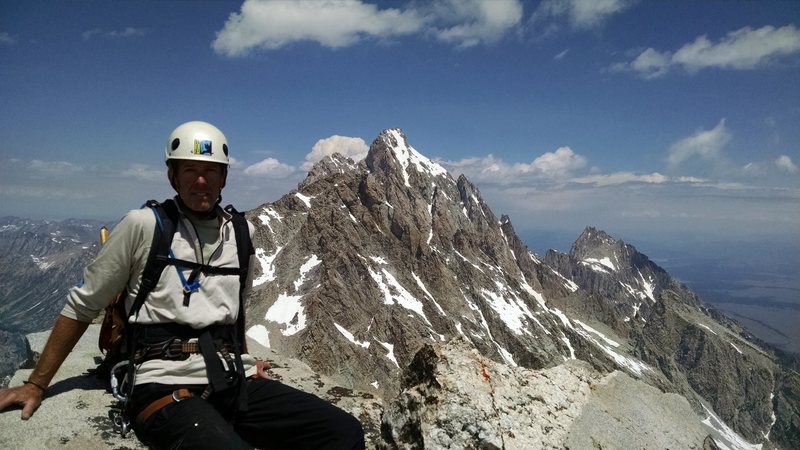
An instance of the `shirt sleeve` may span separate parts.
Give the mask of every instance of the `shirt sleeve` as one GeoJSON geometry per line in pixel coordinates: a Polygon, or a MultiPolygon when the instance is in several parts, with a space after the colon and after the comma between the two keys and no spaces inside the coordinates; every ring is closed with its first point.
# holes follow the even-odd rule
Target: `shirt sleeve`
{"type": "Polygon", "coordinates": [[[145,260],[150,248],[155,224],[155,217],[149,208],[131,211],[116,225],[94,260],[85,268],[82,282],[69,290],[68,297],[61,315],[83,322],[92,322],[117,295],[132,284],[131,279],[138,283],[145,260]]]}

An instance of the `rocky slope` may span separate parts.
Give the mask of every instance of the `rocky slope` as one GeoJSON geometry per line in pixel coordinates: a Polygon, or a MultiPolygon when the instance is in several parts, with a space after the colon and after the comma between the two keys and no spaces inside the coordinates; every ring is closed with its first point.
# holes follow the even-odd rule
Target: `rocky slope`
{"type": "MultiPolygon", "coordinates": [[[[254,353],[273,362],[272,377],[331,401],[359,418],[365,429],[368,448],[441,449],[486,448],[522,449],[537,448],[703,448],[703,444],[718,444],[723,448],[750,448],[724,426],[696,415],[683,397],[663,393],[618,371],[603,375],[584,362],[575,360],[544,370],[515,368],[484,357],[461,337],[444,345],[432,344],[423,346],[402,373],[404,390],[387,401],[369,394],[342,387],[315,373],[301,362],[284,357],[251,341],[250,348],[254,353]]],[[[20,421],[18,409],[0,413],[0,448],[31,449],[53,448],[91,450],[144,448],[132,433],[124,439],[114,432],[107,411],[114,402],[103,381],[84,373],[93,360],[100,356],[95,347],[99,325],[92,325],[59,371],[42,406],[29,421],[20,421]]],[[[34,350],[41,351],[49,332],[28,335],[34,350]]],[[[17,385],[28,376],[30,370],[20,370],[15,375],[11,385],[17,385]]]]}
{"type": "Polygon", "coordinates": [[[709,409],[702,405],[706,401],[721,418],[750,440],[758,442],[771,432],[774,440],[790,445],[798,430],[796,412],[785,415],[776,415],[775,410],[796,408],[797,373],[776,363],[775,356],[761,348],[750,334],[734,321],[703,305],[696,295],[631,246],[615,239],[602,231],[587,227],[566,255],[551,251],[544,257],[546,262],[574,281],[587,294],[571,309],[571,317],[608,327],[609,331],[626,342],[630,353],[638,358],[650,368],[647,378],[657,387],[686,396],[698,411],[709,409]]]}
{"type": "MultiPolygon", "coordinates": [[[[66,450],[133,449],[145,449],[132,432],[124,439],[115,431],[108,414],[110,407],[116,402],[108,390],[108,382],[86,374],[87,369],[93,368],[101,356],[97,348],[99,325],[91,325],[57,374],[42,405],[29,421],[21,421],[19,408],[0,412],[0,449],[34,450],[58,448],[66,450]]],[[[269,372],[272,377],[328,400],[355,415],[363,424],[371,449],[379,436],[381,401],[368,393],[360,392],[338,386],[325,377],[314,373],[302,362],[283,357],[250,341],[248,346],[253,354],[273,362],[273,367],[269,372]]],[[[41,351],[50,332],[46,331],[28,335],[31,347],[36,351],[41,351]]],[[[12,386],[20,385],[28,376],[31,370],[23,369],[16,372],[11,382],[12,386]]]]}

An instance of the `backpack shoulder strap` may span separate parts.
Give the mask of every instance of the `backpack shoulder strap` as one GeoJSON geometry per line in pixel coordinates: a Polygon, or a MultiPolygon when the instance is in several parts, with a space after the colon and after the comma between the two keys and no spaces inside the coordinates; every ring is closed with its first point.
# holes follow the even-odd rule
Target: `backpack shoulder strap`
{"type": "Polygon", "coordinates": [[[154,289],[160,278],[161,274],[166,266],[172,241],[179,221],[179,214],[177,206],[173,200],[169,199],[161,203],[151,199],[144,204],[154,212],[156,220],[150,251],[142,273],[142,282],[131,309],[128,313],[127,317],[137,314],[150,292],[154,289]]]}
{"type": "Polygon", "coordinates": [[[244,292],[247,282],[247,277],[249,270],[250,257],[255,253],[250,237],[249,225],[244,215],[236,210],[232,205],[227,205],[224,210],[231,215],[237,246],[237,253],[239,261],[240,286],[239,297],[239,312],[236,324],[236,333],[243,350],[241,351],[246,352],[245,327],[245,305],[244,292]]]}
{"type": "Polygon", "coordinates": [[[246,277],[249,266],[250,256],[255,253],[250,237],[249,226],[247,221],[243,214],[237,211],[232,205],[227,205],[224,210],[231,215],[234,229],[237,246],[237,251],[240,269],[244,269],[244,277],[246,277]]]}

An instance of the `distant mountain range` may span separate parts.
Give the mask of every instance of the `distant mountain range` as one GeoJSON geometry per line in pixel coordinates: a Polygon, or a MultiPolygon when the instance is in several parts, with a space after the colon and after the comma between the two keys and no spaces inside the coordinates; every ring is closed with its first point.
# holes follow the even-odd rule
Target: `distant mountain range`
{"type": "MultiPolygon", "coordinates": [[[[731,319],[708,307],[690,290],[638,250],[600,230],[587,227],[567,253],[549,251],[542,258],[530,251],[517,235],[509,217],[496,217],[473,184],[464,175],[456,178],[410,146],[401,130],[391,129],[376,137],[365,160],[357,163],[337,154],[318,162],[295,191],[246,213],[256,228],[254,243],[259,265],[247,307],[249,337],[281,354],[302,360],[315,370],[346,386],[389,399],[410,383],[402,374],[425,347],[457,340],[482,356],[516,369],[552,369],[574,359],[585,361],[591,369],[605,374],[617,370],[656,388],[683,396],[699,416],[721,421],[752,444],[797,449],[800,432],[800,375],[778,361],[771,350],[731,319]]],[[[4,328],[25,332],[49,326],[63,304],[65,290],[80,277],[80,270],[96,252],[98,223],[70,221],[51,225],[7,218],[0,220],[0,244],[3,250],[0,317],[4,328]]],[[[420,431],[406,435],[387,424],[382,436],[396,445],[425,445],[420,431]]]]}

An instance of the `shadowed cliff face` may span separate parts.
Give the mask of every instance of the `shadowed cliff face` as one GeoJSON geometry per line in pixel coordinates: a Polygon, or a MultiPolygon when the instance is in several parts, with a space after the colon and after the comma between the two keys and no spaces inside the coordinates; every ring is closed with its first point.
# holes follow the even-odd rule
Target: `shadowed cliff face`
{"type": "Polygon", "coordinates": [[[16,333],[0,330],[0,388],[6,387],[11,377],[17,369],[33,362],[33,356],[34,356],[24,335],[16,333]]]}

